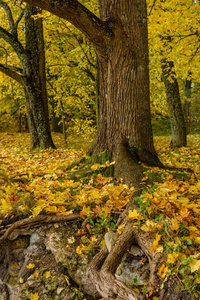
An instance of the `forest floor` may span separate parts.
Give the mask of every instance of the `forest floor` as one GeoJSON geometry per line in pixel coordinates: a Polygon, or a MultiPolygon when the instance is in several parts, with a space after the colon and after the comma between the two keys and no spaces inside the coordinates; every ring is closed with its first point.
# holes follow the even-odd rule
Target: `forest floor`
{"type": "MultiPolygon", "coordinates": [[[[104,233],[109,230],[117,230],[120,235],[123,231],[123,227],[114,228],[117,218],[124,209],[129,201],[137,191],[120,180],[116,181],[113,177],[105,176],[107,168],[112,168],[113,162],[107,161],[107,156],[103,154],[99,162],[88,162],[87,151],[93,142],[79,138],[70,137],[67,144],[62,140],[62,135],[53,134],[53,139],[58,149],[53,149],[29,151],[29,137],[28,133],[18,134],[0,133],[0,222],[1,230],[8,224],[27,217],[35,217],[39,215],[68,215],[78,213],[83,220],[88,219],[84,231],[77,229],[77,236],[81,236],[81,242],[77,247],[76,252],[80,255],[84,253],[97,252],[104,244],[104,233]],[[74,163],[83,159],[79,164],[74,163]],[[91,233],[88,239],[87,232],[91,233]]],[[[139,210],[130,211],[128,217],[138,227],[154,238],[151,248],[155,253],[161,253],[163,258],[160,263],[159,274],[162,287],[171,275],[177,276],[180,281],[180,288],[189,291],[195,299],[200,299],[200,253],[199,249],[200,241],[200,135],[188,135],[188,146],[180,149],[170,149],[170,136],[154,138],[156,150],[163,164],[171,167],[182,168],[178,170],[168,170],[147,167],[142,180],[142,195],[137,199],[139,210]],[[184,171],[183,168],[191,168],[193,172],[184,171]],[[148,185],[149,181],[154,182],[154,185],[148,185]]],[[[150,300],[151,295],[147,295],[150,300]]],[[[154,300],[158,299],[155,295],[154,300]]]]}

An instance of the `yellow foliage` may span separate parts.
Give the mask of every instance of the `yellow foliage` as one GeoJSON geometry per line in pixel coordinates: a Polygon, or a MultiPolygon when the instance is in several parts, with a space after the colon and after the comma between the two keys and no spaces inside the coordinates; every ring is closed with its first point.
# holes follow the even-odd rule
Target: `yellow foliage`
{"type": "Polygon", "coordinates": [[[30,295],[30,300],[38,300],[39,298],[39,296],[37,292],[33,294],[32,292],[30,295]]]}
{"type": "Polygon", "coordinates": [[[143,218],[143,216],[139,213],[138,212],[135,208],[133,211],[129,211],[128,218],[131,220],[142,220],[143,218]]]}
{"type": "Polygon", "coordinates": [[[200,260],[193,259],[195,260],[191,261],[193,262],[188,265],[191,267],[191,273],[192,273],[199,270],[200,268],[200,260]]]}
{"type": "Polygon", "coordinates": [[[48,271],[46,271],[45,274],[45,276],[47,279],[51,277],[51,273],[48,271]]]}
{"type": "Polygon", "coordinates": [[[31,263],[26,266],[27,269],[31,269],[35,267],[35,264],[31,263]]]}
{"type": "Polygon", "coordinates": [[[180,253],[176,252],[172,252],[174,253],[169,253],[168,256],[167,263],[175,264],[174,263],[176,262],[180,255],[180,253]]]}
{"type": "Polygon", "coordinates": [[[150,250],[151,252],[157,249],[158,247],[159,242],[161,238],[161,235],[157,233],[156,236],[156,238],[153,242],[150,248],[150,250]]]}

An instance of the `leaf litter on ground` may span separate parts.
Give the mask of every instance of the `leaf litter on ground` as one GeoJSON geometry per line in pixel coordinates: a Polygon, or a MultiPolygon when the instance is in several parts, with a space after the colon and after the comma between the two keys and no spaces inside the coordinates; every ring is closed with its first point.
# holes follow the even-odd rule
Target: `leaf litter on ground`
{"type": "MultiPolygon", "coordinates": [[[[119,213],[124,209],[134,193],[134,188],[112,178],[104,176],[102,170],[110,166],[110,161],[103,164],[93,164],[83,177],[77,172],[81,165],[74,165],[72,170],[70,167],[74,162],[86,157],[87,141],[81,141],[84,150],[76,143],[77,148],[71,149],[67,148],[60,135],[53,135],[57,147],[56,151],[51,149],[30,151],[28,134],[17,134],[11,135],[4,133],[0,133],[0,219],[11,218],[16,215],[36,216],[40,214],[48,214],[65,215],[79,211],[81,217],[91,219],[92,214],[101,217],[97,227],[106,226],[106,230],[111,225],[105,220],[110,218],[112,210],[119,213]],[[71,177],[72,173],[76,175],[71,177]]],[[[154,181],[155,186],[146,186],[140,197],[137,197],[139,212],[129,212],[129,217],[132,222],[150,235],[155,236],[151,247],[151,251],[163,253],[163,258],[158,274],[165,280],[172,274],[181,274],[185,288],[194,290],[199,295],[197,287],[200,287],[200,182],[200,135],[189,135],[188,140],[188,147],[173,149],[168,146],[170,142],[169,137],[155,137],[155,146],[160,158],[165,165],[178,168],[191,168],[195,173],[190,173],[178,170],[167,170],[156,168],[148,168],[142,182],[149,178],[154,181]]],[[[102,243],[103,237],[97,241],[93,221],[87,224],[87,230],[93,230],[93,235],[86,244],[85,232],[79,232],[83,242],[77,249],[78,255],[88,251],[88,243],[93,246],[102,243]]]]}

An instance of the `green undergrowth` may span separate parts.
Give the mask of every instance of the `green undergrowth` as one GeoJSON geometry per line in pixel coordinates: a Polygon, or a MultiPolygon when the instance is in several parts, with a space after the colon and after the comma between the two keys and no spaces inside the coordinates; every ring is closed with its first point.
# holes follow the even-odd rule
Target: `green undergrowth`
{"type": "Polygon", "coordinates": [[[91,176],[96,176],[96,175],[101,173],[103,175],[107,177],[112,177],[114,169],[113,165],[109,165],[108,163],[108,166],[104,165],[108,162],[111,162],[111,153],[107,150],[97,155],[91,156],[84,156],[80,161],[72,163],[72,164],[67,167],[67,170],[71,172],[68,176],[71,180],[77,181],[85,178],[89,178],[91,176]],[[91,169],[91,167],[96,164],[97,168],[94,170],[91,169]]]}

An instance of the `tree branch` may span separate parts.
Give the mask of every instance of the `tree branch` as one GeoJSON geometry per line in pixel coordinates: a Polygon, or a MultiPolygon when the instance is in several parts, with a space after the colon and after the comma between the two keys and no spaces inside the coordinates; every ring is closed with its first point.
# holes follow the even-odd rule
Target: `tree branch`
{"type": "Polygon", "coordinates": [[[20,42],[17,38],[18,37],[14,36],[2,27],[0,25],[0,38],[3,38],[5,42],[7,42],[11,46],[18,56],[19,57],[22,64],[23,66],[23,62],[27,61],[27,57],[26,52],[24,48],[20,42]]]}
{"type": "Polygon", "coordinates": [[[7,65],[8,57],[8,52],[6,48],[2,46],[0,46],[0,48],[2,48],[5,52],[6,56],[5,59],[6,57],[5,61],[7,65]]]}
{"type": "Polygon", "coordinates": [[[8,76],[12,78],[22,85],[23,85],[24,81],[23,83],[23,76],[17,73],[18,72],[23,72],[22,69],[12,66],[8,66],[0,63],[0,71],[7,75],[8,76]],[[15,68],[15,72],[14,70],[15,68]]]}
{"type": "Polygon", "coordinates": [[[22,19],[24,15],[24,11],[23,9],[17,20],[15,24],[16,30],[18,26],[18,25],[22,19]]]}
{"type": "Polygon", "coordinates": [[[76,40],[78,43],[83,53],[86,58],[86,59],[91,66],[95,68],[95,66],[89,59],[86,52],[84,50],[76,35],[74,33],[65,23],[66,22],[61,21],[64,26],[66,27],[76,40]]]}
{"type": "Polygon", "coordinates": [[[17,32],[16,28],[12,14],[12,13],[9,6],[8,5],[8,4],[1,0],[0,1],[0,5],[5,11],[7,15],[7,17],[9,24],[11,32],[12,35],[17,36],[17,32]]]}
{"type": "Polygon", "coordinates": [[[76,0],[25,0],[24,2],[28,3],[32,5],[48,11],[53,14],[59,17],[67,20],[71,23],[88,37],[88,39],[96,45],[102,48],[104,44],[104,38],[112,36],[112,30],[109,28],[108,23],[100,19],[84,6],[76,0]]]}

